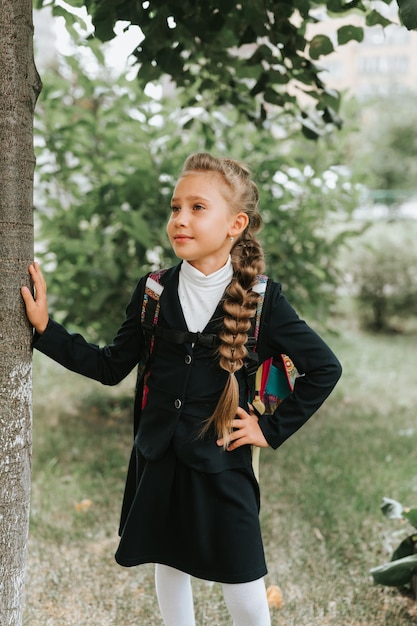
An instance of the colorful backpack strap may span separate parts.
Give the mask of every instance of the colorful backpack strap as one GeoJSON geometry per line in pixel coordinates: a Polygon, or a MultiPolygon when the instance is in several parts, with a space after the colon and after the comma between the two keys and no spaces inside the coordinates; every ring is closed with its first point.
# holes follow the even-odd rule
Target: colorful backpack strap
{"type": "Polygon", "coordinates": [[[147,380],[149,373],[149,365],[155,341],[155,337],[154,332],[157,325],[160,309],[160,300],[164,287],[160,282],[162,277],[167,270],[163,269],[149,274],[146,280],[141,310],[141,325],[144,333],[146,345],[146,354],[138,369],[138,378],[142,379],[142,410],[146,404],[148,389],[147,380]]]}
{"type": "Polygon", "coordinates": [[[255,316],[255,320],[254,335],[255,341],[254,352],[256,349],[256,343],[258,339],[260,330],[260,324],[263,307],[264,302],[268,283],[268,276],[264,275],[257,275],[256,280],[257,280],[256,284],[252,288],[252,290],[260,294],[260,298],[257,305],[257,310],[255,316]]]}
{"type": "MultiPolygon", "coordinates": [[[[286,354],[281,354],[279,363],[271,357],[258,366],[256,370],[254,388],[250,390],[252,398],[250,399],[250,403],[259,414],[272,414],[283,400],[293,391],[295,380],[298,376],[298,372],[292,360],[286,354]]],[[[258,304],[255,319],[253,352],[256,352],[260,331],[261,317],[264,303],[267,292],[268,277],[260,274],[257,278],[257,282],[252,289],[261,295],[258,304]]],[[[252,445],[252,464],[255,475],[259,483],[259,470],[260,448],[252,445]]]]}
{"type": "MultiPolygon", "coordinates": [[[[295,380],[299,374],[292,360],[285,354],[280,354],[280,362],[274,362],[273,358],[268,359],[258,367],[255,378],[255,383],[254,398],[252,403],[260,413],[266,412],[272,413],[272,404],[275,404],[275,408],[287,395],[293,391],[295,380]],[[265,400],[268,400],[268,407],[265,406],[265,400]]],[[[254,336],[255,340],[253,351],[256,352],[260,329],[261,317],[267,290],[268,282],[268,277],[264,275],[258,275],[256,284],[252,289],[261,295],[257,307],[255,318],[254,336]]]]}
{"type": "Polygon", "coordinates": [[[154,330],[158,323],[158,320],[160,308],[160,297],[162,294],[164,287],[160,282],[162,277],[167,270],[163,269],[149,274],[146,281],[141,312],[141,323],[147,343],[148,354],[151,355],[154,345],[154,330]]]}

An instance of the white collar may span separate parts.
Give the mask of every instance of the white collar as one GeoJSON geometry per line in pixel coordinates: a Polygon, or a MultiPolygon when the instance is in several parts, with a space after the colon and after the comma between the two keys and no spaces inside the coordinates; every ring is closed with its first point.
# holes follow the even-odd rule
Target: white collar
{"type": "Polygon", "coordinates": [[[205,327],[212,316],[226,288],[232,279],[233,275],[233,267],[229,256],[227,263],[220,269],[207,276],[195,268],[188,261],[183,261],[179,275],[178,293],[184,316],[188,329],[192,332],[202,331],[205,327]]]}
{"type": "Polygon", "coordinates": [[[182,278],[188,283],[194,285],[195,287],[214,288],[227,284],[230,282],[233,276],[233,269],[230,254],[227,261],[222,268],[208,275],[204,274],[193,266],[187,261],[182,261],[181,270],[182,278]]]}

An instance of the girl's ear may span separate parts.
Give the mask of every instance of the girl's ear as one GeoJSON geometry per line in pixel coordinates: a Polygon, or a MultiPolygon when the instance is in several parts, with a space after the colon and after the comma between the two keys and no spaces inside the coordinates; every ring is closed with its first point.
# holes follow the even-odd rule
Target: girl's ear
{"type": "Polygon", "coordinates": [[[234,221],[231,227],[229,232],[229,236],[235,237],[241,234],[245,230],[248,225],[249,221],[248,215],[243,212],[238,212],[234,217],[234,221]]]}

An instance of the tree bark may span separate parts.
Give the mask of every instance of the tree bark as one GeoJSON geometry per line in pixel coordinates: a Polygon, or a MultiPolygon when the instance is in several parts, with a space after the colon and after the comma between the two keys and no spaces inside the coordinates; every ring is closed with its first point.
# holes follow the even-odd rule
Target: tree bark
{"type": "Polygon", "coordinates": [[[29,280],[27,268],[33,257],[33,181],[34,161],[33,138],[33,114],[41,84],[33,61],[33,35],[32,0],[0,0],[0,622],[1,626],[18,626],[22,623],[27,540],[29,521],[31,451],[31,378],[31,330],[26,319],[19,288],[29,280]]]}

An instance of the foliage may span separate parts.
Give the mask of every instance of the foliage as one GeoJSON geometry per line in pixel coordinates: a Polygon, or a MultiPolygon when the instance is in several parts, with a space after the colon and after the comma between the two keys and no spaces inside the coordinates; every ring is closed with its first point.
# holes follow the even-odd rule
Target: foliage
{"type": "MultiPolygon", "coordinates": [[[[139,66],[138,77],[142,87],[150,82],[160,82],[162,75],[168,75],[182,91],[186,105],[198,105],[215,110],[227,103],[260,126],[270,115],[274,116],[277,108],[298,118],[305,135],[316,138],[327,124],[340,125],[338,110],[340,102],[339,93],[326,88],[320,77],[320,58],[334,51],[334,45],[327,35],[318,33],[311,36],[308,28],[324,18],[349,14],[350,10],[363,15],[367,25],[385,25],[390,22],[374,8],[374,3],[368,0],[286,1],[242,2],[238,0],[207,0],[201,3],[190,0],[149,0],[142,2],[103,0],[69,0],[73,7],[86,6],[95,27],[95,36],[104,42],[114,38],[114,26],[117,21],[139,26],[144,36],[135,53],[139,66]]],[[[342,46],[352,40],[360,41],[363,37],[363,28],[347,24],[340,27],[337,33],[337,43],[342,46]]],[[[69,23],[75,19],[73,15],[65,11],[56,0],[52,4],[55,15],[65,15],[69,23]]],[[[49,0],[36,0],[37,8],[50,4],[49,0]]],[[[382,0],[387,5],[392,0],[382,0]]],[[[406,21],[408,12],[403,10],[406,21]]]]}
{"type": "Polygon", "coordinates": [[[180,110],[173,97],[164,103],[149,98],[123,78],[110,80],[101,64],[96,77],[87,76],[83,59],[74,55],[63,59],[63,68],[44,75],[44,88],[37,112],[38,192],[37,213],[40,224],[40,238],[46,251],[38,252],[48,276],[51,308],[55,317],[78,327],[87,327],[92,337],[110,339],[120,316],[121,303],[126,303],[139,277],[156,266],[171,264],[174,260],[165,232],[170,197],[177,175],[186,156],[196,150],[214,150],[249,162],[260,188],[265,227],[262,236],[268,262],[268,273],[283,283],[293,304],[311,317],[324,318],[333,300],[337,277],[334,255],[348,233],[340,226],[355,203],[355,192],[341,169],[331,165],[330,139],[324,138],[307,151],[304,140],[292,138],[290,124],[286,137],[282,127],[272,124],[270,129],[259,129],[241,122],[233,110],[211,115],[203,109],[180,110]],[[182,120],[183,131],[177,131],[182,120]]]}
{"type": "Polygon", "coordinates": [[[65,311],[75,325],[80,324],[88,310],[93,330],[114,328],[114,311],[127,301],[139,275],[149,269],[151,262],[147,260],[147,252],[156,248],[162,238],[169,202],[166,195],[170,192],[172,175],[179,167],[171,156],[172,147],[178,139],[171,139],[169,121],[163,131],[157,124],[156,113],[149,98],[142,94],[139,100],[135,98],[127,81],[121,79],[116,82],[104,73],[93,80],[79,69],[83,62],[75,57],[66,57],[64,74],[44,75],[44,86],[36,117],[38,152],[39,197],[36,207],[41,226],[41,238],[48,251],[42,255],[46,270],[54,272],[51,284],[51,305],[56,314],[65,311]],[[161,181],[157,173],[163,171],[165,178],[161,181]]]}
{"type": "Polygon", "coordinates": [[[417,8],[416,3],[412,0],[397,0],[399,8],[399,15],[402,21],[406,27],[410,30],[417,28],[417,8]]]}
{"type": "MultiPolygon", "coordinates": [[[[417,534],[413,533],[405,538],[397,547],[394,551],[390,562],[377,567],[372,568],[370,572],[374,580],[378,584],[405,588],[410,590],[412,586],[413,577],[417,575],[417,534]]],[[[384,515],[390,519],[398,519],[404,521],[406,520],[417,530],[417,508],[412,509],[403,507],[398,501],[387,498],[384,498],[381,508],[384,515]]]]}
{"type": "Polygon", "coordinates": [[[413,222],[400,222],[391,224],[381,223],[369,228],[362,238],[356,241],[351,261],[350,268],[359,306],[359,312],[365,328],[380,332],[399,328],[399,325],[415,314],[417,303],[417,278],[415,272],[417,261],[417,252],[414,244],[417,225],[413,222]]]}

